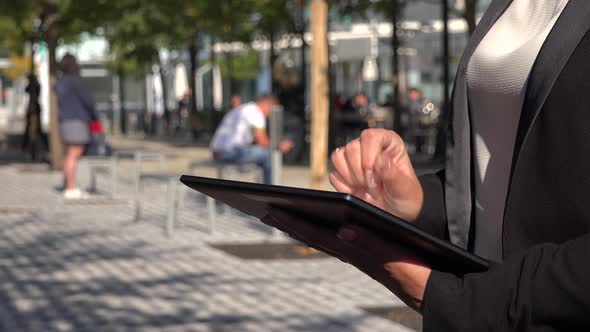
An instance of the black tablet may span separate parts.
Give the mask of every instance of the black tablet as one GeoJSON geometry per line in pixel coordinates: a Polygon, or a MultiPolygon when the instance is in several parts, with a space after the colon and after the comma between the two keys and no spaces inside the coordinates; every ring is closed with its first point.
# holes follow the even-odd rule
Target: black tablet
{"type": "Polygon", "coordinates": [[[183,175],[180,181],[191,188],[222,202],[234,208],[259,219],[265,216],[270,207],[276,207],[303,217],[310,222],[318,223],[323,226],[336,229],[345,224],[355,224],[373,231],[388,241],[395,241],[425,260],[431,267],[437,270],[459,274],[471,272],[481,272],[487,270],[489,266],[488,261],[448,242],[436,238],[405,221],[352,195],[333,192],[242,182],[183,175]]]}

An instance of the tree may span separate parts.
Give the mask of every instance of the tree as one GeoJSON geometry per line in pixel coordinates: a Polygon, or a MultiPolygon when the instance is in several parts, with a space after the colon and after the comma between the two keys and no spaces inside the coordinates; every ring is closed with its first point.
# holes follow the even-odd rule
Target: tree
{"type": "MultiPolygon", "coordinates": [[[[207,32],[212,36],[212,40],[235,42],[242,42],[247,45],[251,41],[256,30],[255,22],[253,18],[255,8],[253,0],[248,0],[244,1],[220,1],[210,3],[207,16],[211,19],[211,25],[207,32]]],[[[233,65],[236,62],[231,51],[226,53],[226,73],[230,80],[229,95],[233,94],[235,90],[235,79],[240,75],[235,73],[237,66],[233,65]]]]}
{"type": "Polygon", "coordinates": [[[311,181],[311,187],[315,189],[321,189],[324,185],[325,178],[327,173],[329,104],[328,53],[328,41],[327,37],[328,23],[328,3],[324,0],[312,0],[312,16],[311,29],[313,37],[312,54],[312,119],[311,127],[312,127],[311,167],[312,178],[311,181]]]}
{"type": "Polygon", "coordinates": [[[298,5],[296,1],[290,0],[255,0],[255,11],[257,14],[255,18],[258,33],[269,41],[270,45],[270,60],[271,76],[273,83],[272,85],[273,93],[276,88],[276,83],[274,77],[273,68],[277,58],[275,43],[277,36],[286,33],[302,33],[302,28],[298,28],[297,20],[299,19],[296,12],[292,13],[297,5],[302,7],[303,3],[298,5]]]}
{"type": "MultiPolygon", "coordinates": [[[[271,85],[271,92],[278,96],[291,120],[299,123],[290,128],[300,133],[293,135],[299,138],[298,146],[304,146],[304,141],[305,107],[305,96],[307,80],[305,55],[307,46],[304,37],[306,30],[306,10],[309,0],[254,0],[253,17],[256,24],[255,36],[268,40],[270,45],[269,54],[271,85]],[[277,72],[277,53],[276,42],[279,35],[288,38],[298,38],[301,42],[299,84],[295,86],[296,80],[294,75],[286,79],[285,72],[281,73],[277,72]]],[[[297,156],[297,151],[290,156],[297,156]]]]}
{"type": "Polygon", "coordinates": [[[103,18],[111,15],[110,7],[105,2],[91,1],[57,0],[0,0],[0,38],[13,52],[21,53],[27,41],[33,36],[46,43],[48,52],[50,87],[44,87],[50,90],[50,100],[49,111],[50,115],[49,140],[51,155],[51,164],[54,169],[61,169],[62,165],[63,154],[58,125],[57,97],[53,88],[56,81],[57,70],[56,49],[60,42],[76,40],[83,32],[93,32],[103,18]]]}
{"type": "MultiPolygon", "coordinates": [[[[152,70],[152,65],[157,64],[160,69],[159,73],[162,84],[164,117],[166,129],[170,129],[170,114],[167,101],[167,87],[163,63],[160,54],[160,50],[174,44],[174,36],[167,32],[174,23],[175,9],[170,2],[156,1],[120,0],[114,5],[118,14],[102,24],[105,37],[109,44],[111,55],[111,67],[117,72],[120,79],[119,90],[119,95],[123,102],[125,95],[123,80],[126,75],[140,75],[152,70]]],[[[126,111],[121,101],[121,130],[126,133],[126,111]]]]}
{"type": "Polygon", "coordinates": [[[23,54],[25,44],[29,41],[33,27],[33,23],[36,15],[36,9],[34,5],[31,1],[18,1],[14,2],[7,0],[0,0],[0,43],[16,54],[23,54]]]}
{"type": "Polygon", "coordinates": [[[239,41],[247,33],[245,27],[249,20],[249,13],[251,13],[251,0],[237,1],[203,1],[181,0],[171,0],[166,3],[173,11],[167,35],[172,38],[168,40],[170,48],[187,48],[190,62],[189,75],[189,82],[192,92],[191,111],[196,113],[196,80],[195,75],[198,67],[197,58],[200,47],[201,37],[206,34],[222,38],[235,38],[239,41]]]}

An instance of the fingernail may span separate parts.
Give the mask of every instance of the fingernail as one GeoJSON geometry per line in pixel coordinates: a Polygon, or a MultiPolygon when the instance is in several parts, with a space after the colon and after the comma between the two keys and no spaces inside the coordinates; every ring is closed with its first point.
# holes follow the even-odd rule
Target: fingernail
{"type": "Polygon", "coordinates": [[[373,188],[376,187],[376,182],[374,174],[372,170],[366,170],[365,173],[365,180],[369,188],[373,188]]]}
{"type": "Polygon", "coordinates": [[[340,229],[337,234],[338,238],[345,241],[351,242],[356,240],[358,236],[356,232],[350,228],[344,227],[340,229]]]}

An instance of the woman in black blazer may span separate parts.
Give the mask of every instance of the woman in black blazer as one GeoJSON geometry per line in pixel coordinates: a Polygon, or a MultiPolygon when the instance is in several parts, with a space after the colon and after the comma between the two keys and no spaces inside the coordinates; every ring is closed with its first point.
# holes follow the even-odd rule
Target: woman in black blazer
{"type": "MultiPolygon", "coordinates": [[[[416,224],[428,232],[469,250],[482,253],[498,261],[488,272],[458,275],[432,270],[417,258],[366,230],[354,227],[345,227],[334,234],[281,211],[273,209],[263,221],[287,232],[292,236],[354,265],[387,287],[424,316],[424,331],[590,331],[590,193],[590,114],[588,98],[590,88],[590,1],[584,0],[494,0],[484,15],[466,49],[459,68],[453,91],[446,167],[437,174],[416,177],[402,140],[393,132],[382,130],[367,130],[357,139],[332,154],[334,169],[329,178],[337,190],[354,194],[416,224]],[[497,71],[483,72],[486,64],[480,64],[485,43],[490,43],[506,15],[518,17],[531,5],[536,10],[550,2],[554,4],[554,20],[545,22],[547,30],[540,40],[527,71],[513,131],[501,124],[493,128],[494,137],[484,137],[486,123],[479,112],[490,103],[507,101],[501,92],[505,85],[486,86],[485,75],[494,75],[497,71]],[[485,185],[482,179],[497,156],[493,148],[494,139],[499,139],[500,154],[509,151],[504,172],[499,166],[497,182],[485,185]],[[487,198],[481,193],[490,188],[493,194],[487,198]],[[494,89],[499,87],[498,101],[494,101],[494,89]],[[487,218],[500,224],[483,224],[487,218]]],[[[509,41],[496,37],[497,46],[509,41]]],[[[513,77],[507,77],[506,84],[513,83],[513,77]]],[[[535,28],[533,23],[523,29],[535,28]]]]}

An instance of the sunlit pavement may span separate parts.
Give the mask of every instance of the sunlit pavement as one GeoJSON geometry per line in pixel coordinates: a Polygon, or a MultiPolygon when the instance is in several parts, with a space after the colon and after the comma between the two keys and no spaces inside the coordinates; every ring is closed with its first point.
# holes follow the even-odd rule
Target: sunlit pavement
{"type": "MultiPolygon", "coordinates": [[[[404,306],[384,288],[353,268],[331,258],[292,260],[243,260],[214,249],[208,244],[223,243],[244,243],[285,242],[284,238],[271,238],[270,230],[255,221],[230,213],[220,214],[215,234],[206,233],[206,211],[203,199],[197,195],[188,195],[179,213],[179,222],[173,237],[166,237],[163,230],[165,221],[165,183],[147,183],[142,194],[143,218],[137,223],[132,221],[131,184],[128,165],[123,164],[119,180],[122,197],[112,200],[103,198],[77,202],[65,202],[54,188],[60,184],[61,175],[41,169],[24,169],[15,163],[0,167],[0,331],[360,331],[411,331],[406,327],[365,312],[361,307],[404,306]]],[[[99,189],[107,192],[108,182],[104,176],[99,176],[99,189]]],[[[297,181],[294,174],[288,180],[297,181]]]]}

